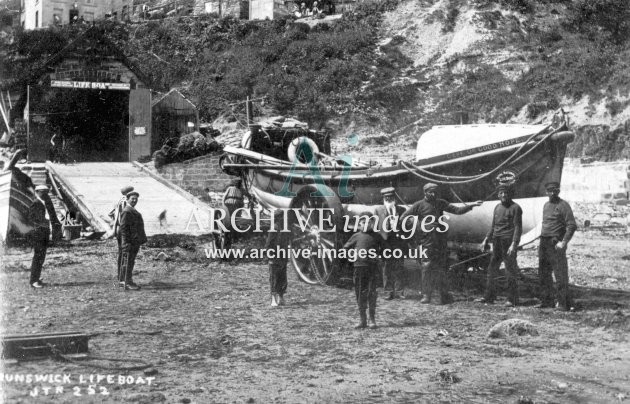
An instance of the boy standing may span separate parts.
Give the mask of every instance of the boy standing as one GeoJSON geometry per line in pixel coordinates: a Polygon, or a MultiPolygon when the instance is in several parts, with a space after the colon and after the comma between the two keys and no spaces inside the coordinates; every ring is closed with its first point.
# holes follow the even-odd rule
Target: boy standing
{"type": "MultiPolygon", "coordinates": [[[[368,327],[372,329],[378,328],[375,322],[375,313],[377,296],[376,285],[379,268],[378,254],[382,243],[382,238],[379,234],[374,232],[370,221],[364,218],[359,221],[357,230],[344,245],[343,249],[354,249],[356,252],[356,260],[353,265],[354,269],[354,285],[356,298],[359,309],[360,319],[359,323],[355,328],[360,329],[368,327]],[[367,308],[369,316],[369,322],[366,314],[367,308]]],[[[370,217],[371,213],[367,212],[360,215],[366,217],[370,217]]]]}

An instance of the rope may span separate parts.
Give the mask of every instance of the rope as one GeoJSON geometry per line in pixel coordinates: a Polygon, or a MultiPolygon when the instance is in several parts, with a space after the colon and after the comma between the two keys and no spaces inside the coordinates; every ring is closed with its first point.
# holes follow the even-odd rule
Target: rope
{"type": "Polygon", "coordinates": [[[409,167],[407,162],[401,161],[401,165],[411,173],[424,180],[437,182],[441,184],[465,184],[477,181],[495,173],[508,164],[515,163],[522,159],[534,150],[551,136],[557,132],[557,130],[546,135],[526,152],[517,157],[516,157],[528,144],[534,137],[539,135],[540,133],[533,135],[525,142],[513,153],[501,163],[493,169],[485,173],[473,176],[448,176],[435,173],[423,169],[419,167],[409,167]],[[453,178],[462,179],[457,181],[444,180],[428,177],[429,176],[433,176],[439,178],[444,178],[448,179],[453,178]],[[424,175],[420,174],[419,172],[423,173],[424,175]]]}
{"type": "Polygon", "coordinates": [[[75,359],[65,355],[53,345],[47,343],[47,345],[53,354],[54,358],[79,365],[100,369],[118,371],[126,371],[143,370],[154,366],[153,365],[141,359],[127,359],[111,358],[95,356],[87,356],[80,359],[75,359]],[[83,363],[84,360],[96,360],[114,362],[133,362],[138,363],[141,365],[129,366],[106,366],[93,363],[83,363]]]}
{"type": "MultiPolygon", "coordinates": [[[[470,258],[456,263],[448,267],[449,270],[453,268],[471,261],[473,261],[485,256],[492,254],[492,252],[485,252],[470,258]]],[[[540,236],[538,236],[530,241],[518,247],[517,250],[521,250],[526,246],[534,242],[540,238],[540,236]]]]}

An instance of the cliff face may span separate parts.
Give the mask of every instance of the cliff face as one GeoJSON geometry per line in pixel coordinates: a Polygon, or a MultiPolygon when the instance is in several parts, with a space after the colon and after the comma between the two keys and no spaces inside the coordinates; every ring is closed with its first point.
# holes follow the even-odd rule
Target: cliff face
{"type": "MultiPolygon", "coordinates": [[[[415,138],[429,126],[437,124],[496,122],[531,123],[547,119],[557,108],[564,108],[578,137],[570,146],[569,155],[573,157],[589,156],[605,161],[630,158],[630,67],[628,63],[630,31],[630,6],[622,1],[602,0],[586,1],[480,0],[474,1],[440,0],[412,0],[400,2],[394,10],[386,12],[381,24],[379,50],[383,56],[398,54],[398,59],[405,58],[409,62],[389,84],[395,86],[416,85],[417,105],[399,116],[398,123],[414,123],[392,138],[397,150],[402,145],[412,146],[415,138]]],[[[371,153],[373,141],[367,140],[364,152],[371,153]]]]}
{"type": "MultiPolygon", "coordinates": [[[[152,89],[178,88],[199,107],[201,119],[212,121],[219,118],[231,124],[245,121],[244,99],[248,96],[256,100],[255,115],[291,115],[316,127],[327,126],[334,130],[334,150],[372,156],[413,157],[417,137],[433,125],[460,123],[532,123],[546,120],[560,107],[566,111],[578,136],[568,149],[571,157],[589,156],[604,161],[630,158],[630,2],[621,0],[380,0],[362,3],[341,18],[306,21],[285,17],[271,21],[245,21],[230,17],[218,19],[211,16],[183,17],[123,24],[104,22],[99,24],[108,37],[148,76],[152,89]]],[[[8,56],[0,60],[0,74],[11,76],[16,87],[24,88],[30,73],[53,53],[81,34],[81,25],[54,30],[19,33],[10,49],[0,48],[8,56]]]]}

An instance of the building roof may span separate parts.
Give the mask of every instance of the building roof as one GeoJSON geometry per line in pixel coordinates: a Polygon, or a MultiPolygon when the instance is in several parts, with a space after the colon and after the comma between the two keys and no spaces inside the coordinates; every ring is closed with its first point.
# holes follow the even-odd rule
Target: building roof
{"type": "Polygon", "coordinates": [[[166,99],[171,96],[176,96],[180,98],[187,103],[194,109],[197,109],[196,105],[194,104],[182,94],[179,90],[175,89],[171,89],[171,90],[164,94],[161,94],[153,100],[152,101],[151,106],[153,107],[166,99]]]}
{"type": "Polygon", "coordinates": [[[56,64],[64,58],[79,50],[86,52],[98,53],[102,54],[106,52],[106,56],[112,56],[120,61],[132,72],[136,75],[140,81],[148,87],[149,79],[141,70],[138,66],[134,63],[123,53],[121,49],[105,36],[103,30],[93,26],[85,31],[77,38],[67,45],[60,51],[48,58],[44,63],[41,68],[36,71],[30,81],[34,81],[44,75],[50,67],[56,64]]]}

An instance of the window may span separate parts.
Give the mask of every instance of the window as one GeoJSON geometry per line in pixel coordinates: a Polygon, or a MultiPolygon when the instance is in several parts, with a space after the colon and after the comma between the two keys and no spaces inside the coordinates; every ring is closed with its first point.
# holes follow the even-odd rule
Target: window
{"type": "Polygon", "coordinates": [[[85,21],[94,21],[94,13],[92,12],[84,12],[83,16],[84,16],[85,21]]]}
{"type": "Polygon", "coordinates": [[[36,11],[35,14],[35,28],[39,27],[39,11],[36,11]]]}
{"type": "Polygon", "coordinates": [[[64,10],[60,8],[54,8],[53,11],[53,24],[56,25],[61,25],[62,23],[62,18],[64,10]]]}

